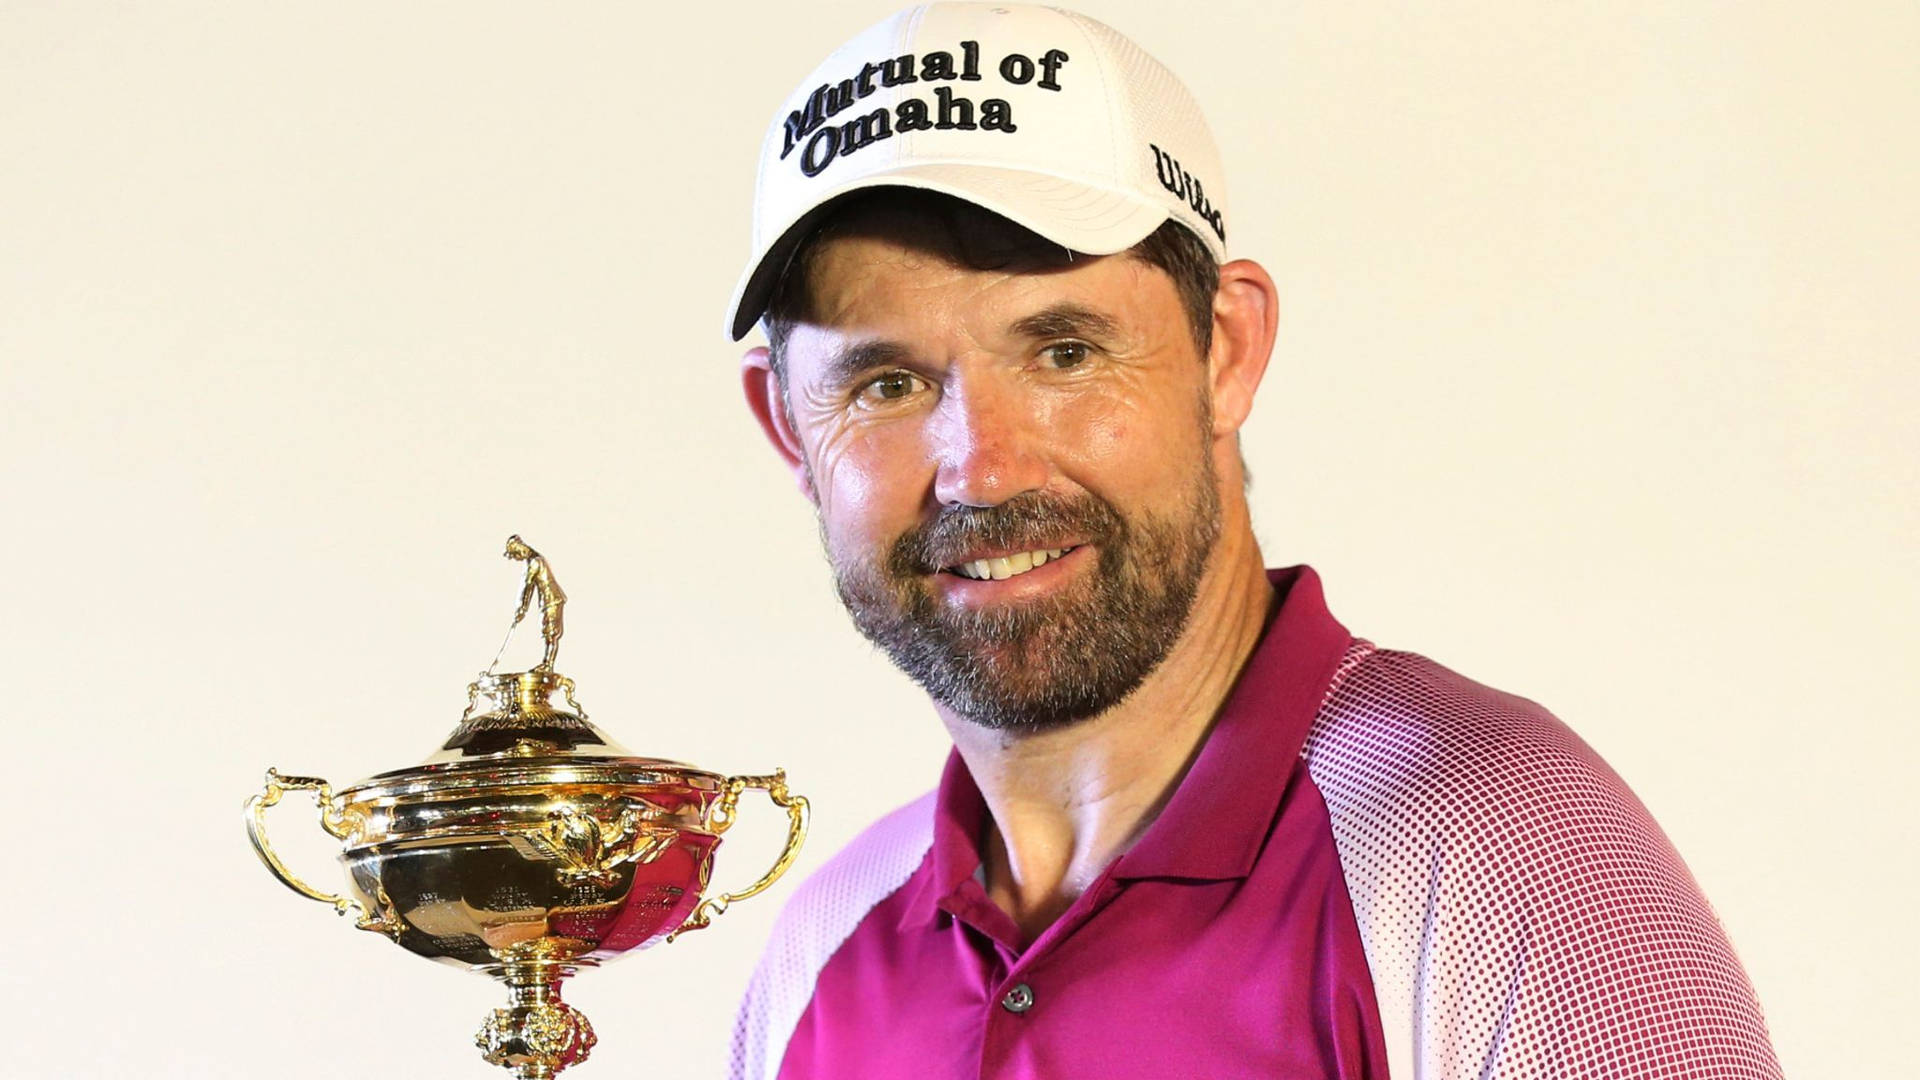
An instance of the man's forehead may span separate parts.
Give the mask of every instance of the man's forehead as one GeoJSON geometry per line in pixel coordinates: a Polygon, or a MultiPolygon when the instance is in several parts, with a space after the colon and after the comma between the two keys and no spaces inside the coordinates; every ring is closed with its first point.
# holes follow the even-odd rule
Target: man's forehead
{"type": "Polygon", "coordinates": [[[1073,266],[1066,258],[1034,257],[1031,253],[1008,251],[1001,258],[965,259],[886,235],[837,236],[822,243],[807,269],[809,290],[818,320],[830,325],[863,308],[892,304],[903,298],[949,293],[964,297],[998,288],[1015,292],[1031,291],[1049,284],[1046,280],[1073,266]]]}
{"type": "Polygon", "coordinates": [[[1156,276],[1169,297],[1173,296],[1172,281],[1156,268],[1131,255],[1084,256],[1057,249],[1058,255],[1021,250],[999,260],[958,259],[949,254],[887,236],[841,235],[821,242],[807,268],[811,312],[800,323],[840,332],[877,332],[891,325],[912,325],[964,317],[978,322],[974,329],[1019,330],[1040,310],[1070,306],[1097,312],[1114,321],[1140,304],[1140,292],[1156,276]]]}

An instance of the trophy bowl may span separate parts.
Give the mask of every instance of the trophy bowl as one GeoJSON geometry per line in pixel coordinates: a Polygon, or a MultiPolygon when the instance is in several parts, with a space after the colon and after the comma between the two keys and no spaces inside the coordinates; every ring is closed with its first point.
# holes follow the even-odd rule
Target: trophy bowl
{"type": "Polygon", "coordinates": [[[245,803],[247,832],[258,856],[281,882],[423,957],[496,977],[508,987],[511,1003],[489,1015],[475,1039],[485,1058],[525,1080],[543,1080],[586,1058],[597,1038],[586,1018],[560,999],[560,982],[578,971],[707,926],[732,903],[765,890],[789,868],[807,831],[808,802],[788,792],[784,774],[727,776],[629,752],[588,721],[569,679],[550,669],[560,618],[551,610],[542,622],[548,658],[531,671],[482,675],[469,688],[467,711],[447,741],[420,765],[381,773],[335,792],[325,780],[267,772],[264,788],[245,803]],[[761,790],[789,816],[786,845],[767,872],[744,889],[707,896],[715,851],[748,790],[761,790]],[[340,842],[347,890],[332,894],[307,883],[285,866],[269,842],[265,815],[288,791],[312,792],[321,828],[340,842]]]}

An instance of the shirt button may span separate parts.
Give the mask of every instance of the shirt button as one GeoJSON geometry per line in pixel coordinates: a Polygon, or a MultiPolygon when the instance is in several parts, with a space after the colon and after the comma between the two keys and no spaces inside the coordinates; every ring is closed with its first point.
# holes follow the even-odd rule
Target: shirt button
{"type": "Polygon", "coordinates": [[[1012,1013],[1018,1014],[1023,1013],[1033,1006],[1035,999],[1032,989],[1024,983],[1014,985],[1003,997],[1000,1004],[1003,1008],[1012,1013]]]}

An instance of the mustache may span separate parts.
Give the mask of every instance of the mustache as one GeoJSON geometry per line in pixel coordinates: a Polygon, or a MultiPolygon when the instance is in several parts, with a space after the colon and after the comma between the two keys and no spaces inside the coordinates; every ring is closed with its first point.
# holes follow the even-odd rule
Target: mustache
{"type": "Polygon", "coordinates": [[[1087,543],[1106,544],[1125,532],[1125,520],[1103,499],[1086,492],[1071,495],[1026,491],[1000,504],[986,507],[966,506],[944,507],[937,517],[902,534],[891,546],[888,558],[889,570],[900,576],[932,573],[959,563],[982,547],[1023,550],[1035,550],[1087,543]]]}

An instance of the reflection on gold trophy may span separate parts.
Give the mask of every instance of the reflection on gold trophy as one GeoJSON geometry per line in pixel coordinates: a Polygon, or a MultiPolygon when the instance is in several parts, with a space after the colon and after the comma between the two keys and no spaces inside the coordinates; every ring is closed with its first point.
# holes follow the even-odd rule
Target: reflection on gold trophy
{"type": "Polygon", "coordinates": [[[491,975],[507,985],[512,1002],[489,1016],[475,1039],[487,1061],[509,1068],[519,1080],[543,1080],[586,1058],[597,1037],[584,1016],[561,1000],[561,981],[579,970],[709,925],[730,903],[763,892],[789,868],[807,832],[808,801],[788,792],[783,771],[761,776],[722,776],[670,761],[636,756],[602,733],[576,701],[574,682],[554,670],[566,598],[545,558],[515,535],[507,540],[505,556],[528,564],[514,626],[538,603],[544,649],[541,662],[525,672],[494,674],[492,664],[469,686],[467,709],[442,747],[417,766],[374,775],[335,794],[325,780],[267,772],[264,791],[246,800],[247,833],[261,859],[281,882],[424,957],[491,975]],[[747,790],[762,790],[789,815],[787,843],[772,867],[748,888],[703,898],[720,838],[734,822],[739,798],[747,790]],[[269,844],[264,813],[290,791],[313,792],[321,828],[341,842],[348,890],[337,895],[307,884],[283,863],[269,844]]]}

